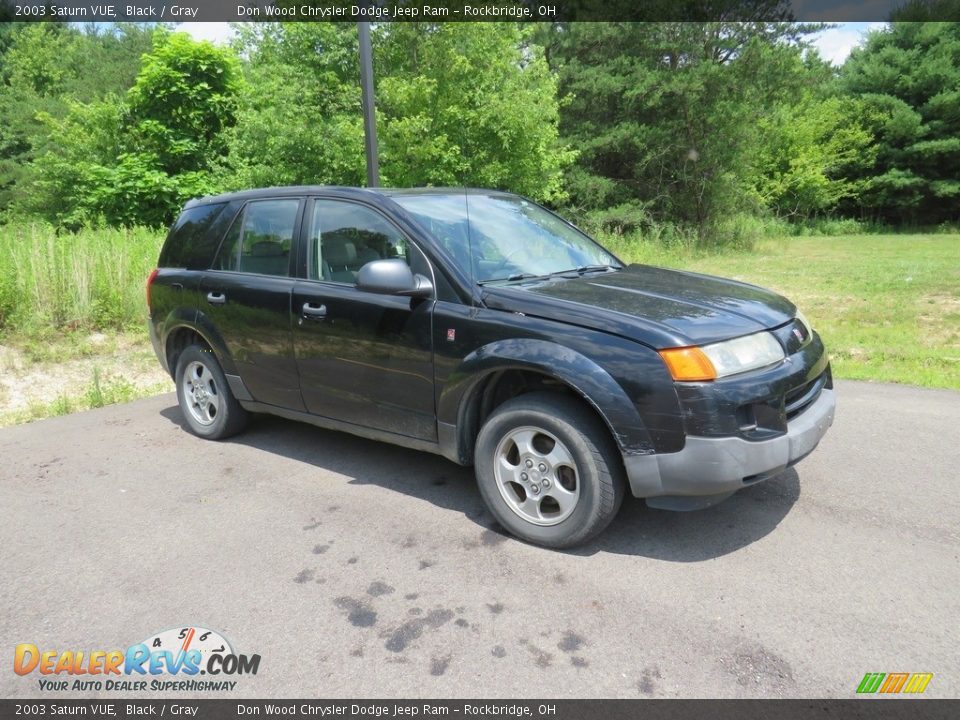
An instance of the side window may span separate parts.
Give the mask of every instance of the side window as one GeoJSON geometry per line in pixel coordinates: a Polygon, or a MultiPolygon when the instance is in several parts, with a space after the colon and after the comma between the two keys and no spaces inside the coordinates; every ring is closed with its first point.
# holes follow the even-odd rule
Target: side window
{"type": "Polygon", "coordinates": [[[251,201],[234,222],[223,241],[215,266],[219,269],[268,275],[288,276],[289,260],[300,200],[294,199],[251,201]]]}
{"type": "Polygon", "coordinates": [[[361,205],[343,201],[318,199],[314,201],[310,221],[310,241],[309,278],[354,284],[358,270],[368,262],[379,259],[398,258],[405,260],[415,272],[429,273],[426,260],[387,219],[377,212],[361,205]]]}
{"type": "Polygon", "coordinates": [[[243,226],[243,219],[245,211],[241,211],[235,219],[222,243],[216,260],[214,264],[214,269],[233,271],[239,270],[239,244],[243,226]]]}
{"type": "Polygon", "coordinates": [[[219,233],[211,231],[226,203],[199,205],[189,209],[182,213],[170,231],[158,264],[162,267],[181,267],[189,269],[206,268],[215,249],[219,233]]]}

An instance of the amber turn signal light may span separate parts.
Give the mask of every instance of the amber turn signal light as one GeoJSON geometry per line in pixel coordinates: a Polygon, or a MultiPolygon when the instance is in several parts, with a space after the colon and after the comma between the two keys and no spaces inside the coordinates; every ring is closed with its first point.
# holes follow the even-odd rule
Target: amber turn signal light
{"type": "Polygon", "coordinates": [[[713,380],[717,378],[717,371],[709,358],[699,347],[687,347],[685,348],[675,348],[658,351],[661,357],[665,363],[675,381],[702,381],[713,380]]]}

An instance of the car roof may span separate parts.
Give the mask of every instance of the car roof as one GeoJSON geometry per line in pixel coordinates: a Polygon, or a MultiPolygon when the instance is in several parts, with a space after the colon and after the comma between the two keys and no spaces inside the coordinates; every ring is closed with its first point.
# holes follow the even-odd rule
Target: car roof
{"type": "Polygon", "coordinates": [[[497,190],[474,188],[429,187],[409,188],[377,188],[307,185],[305,186],[284,186],[254,189],[197,198],[186,203],[184,209],[209,204],[241,200],[321,194],[330,196],[359,199],[375,197],[434,196],[446,196],[477,195],[504,197],[516,197],[513,193],[497,190]]]}

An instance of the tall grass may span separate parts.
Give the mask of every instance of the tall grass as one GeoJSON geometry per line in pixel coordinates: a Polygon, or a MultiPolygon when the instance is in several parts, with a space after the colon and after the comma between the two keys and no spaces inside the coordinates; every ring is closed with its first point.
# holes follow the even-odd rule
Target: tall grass
{"type": "Polygon", "coordinates": [[[121,329],[142,325],[145,315],[144,283],[157,258],[164,234],[155,230],[142,228],[85,230],[75,233],[59,233],[50,226],[38,223],[20,223],[0,226],[0,329],[33,334],[66,329],[121,329]]]}
{"type": "Polygon", "coordinates": [[[626,261],[659,265],[674,264],[684,258],[701,257],[752,251],[759,241],[772,237],[782,237],[792,234],[791,224],[772,216],[758,216],[747,213],[735,213],[718,220],[704,237],[692,226],[644,218],[642,222],[620,224],[603,215],[588,215],[581,220],[580,226],[609,249],[626,261]]]}
{"type": "Polygon", "coordinates": [[[623,232],[617,229],[586,225],[584,229],[624,261],[666,266],[680,265],[694,258],[749,252],[764,238],[784,234],[774,220],[761,220],[745,214],[729,218],[715,228],[711,243],[702,243],[694,230],[667,223],[649,223],[642,228],[623,232]]]}

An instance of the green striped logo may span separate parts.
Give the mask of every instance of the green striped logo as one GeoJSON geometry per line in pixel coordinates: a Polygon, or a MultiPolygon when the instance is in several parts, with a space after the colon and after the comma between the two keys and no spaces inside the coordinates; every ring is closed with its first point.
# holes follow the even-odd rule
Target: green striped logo
{"type": "Polygon", "coordinates": [[[866,673],[855,691],[859,694],[897,694],[901,693],[916,694],[923,693],[933,677],[933,673],[866,673]]]}

